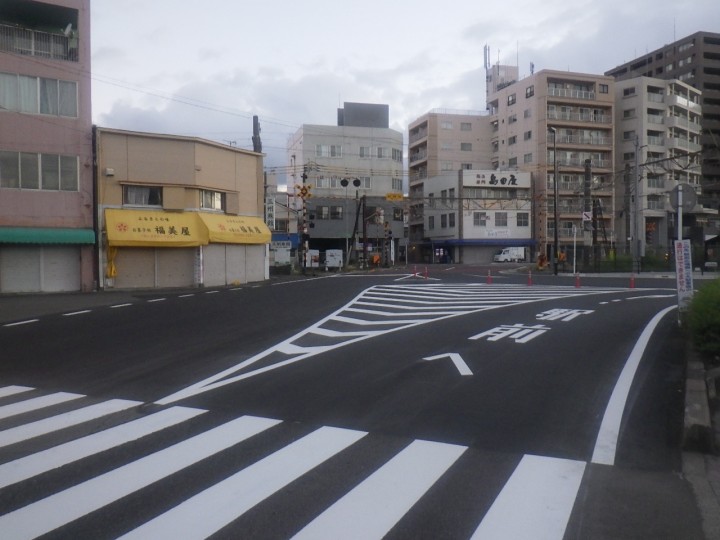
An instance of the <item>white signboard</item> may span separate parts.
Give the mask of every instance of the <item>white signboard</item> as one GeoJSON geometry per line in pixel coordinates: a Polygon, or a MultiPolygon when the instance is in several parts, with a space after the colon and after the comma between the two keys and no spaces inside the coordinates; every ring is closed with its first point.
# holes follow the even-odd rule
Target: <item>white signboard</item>
{"type": "Polygon", "coordinates": [[[674,243],[675,250],[676,274],[678,301],[678,309],[685,310],[688,306],[693,294],[693,284],[692,265],[690,240],[676,240],[674,243]]]}

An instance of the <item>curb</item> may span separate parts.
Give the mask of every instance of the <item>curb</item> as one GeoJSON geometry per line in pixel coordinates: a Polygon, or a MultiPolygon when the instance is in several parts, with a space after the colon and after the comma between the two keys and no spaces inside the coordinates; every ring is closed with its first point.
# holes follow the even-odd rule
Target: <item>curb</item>
{"type": "Polygon", "coordinates": [[[704,364],[699,359],[688,359],[685,387],[685,406],[684,425],[682,441],[683,450],[713,454],[715,449],[714,434],[710,411],[708,389],[704,364]]]}

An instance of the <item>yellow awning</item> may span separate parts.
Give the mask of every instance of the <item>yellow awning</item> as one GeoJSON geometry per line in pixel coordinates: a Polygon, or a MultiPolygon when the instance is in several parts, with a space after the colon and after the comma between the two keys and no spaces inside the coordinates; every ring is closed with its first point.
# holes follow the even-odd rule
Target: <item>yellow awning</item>
{"type": "Polygon", "coordinates": [[[209,242],[220,243],[247,244],[266,244],[271,242],[271,232],[268,227],[262,219],[257,217],[237,216],[221,214],[199,213],[198,215],[207,228],[209,238],[209,242]]]}
{"type": "Polygon", "coordinates": [[[195,212],[175,212],[144,210],[105,209],[105,219],[108,242],[110,246],[170,247],[193,247],[208,244],[208,230],[195,212]]]}

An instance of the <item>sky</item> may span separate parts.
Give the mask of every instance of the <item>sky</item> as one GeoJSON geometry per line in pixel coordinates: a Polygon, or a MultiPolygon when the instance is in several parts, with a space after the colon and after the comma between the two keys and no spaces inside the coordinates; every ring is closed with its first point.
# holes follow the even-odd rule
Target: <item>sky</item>
{"type": "Polygon", "coordinates": [[[479,0],[345,0],[336,2],[329,0],[91,0],[93,123],[103,127],[198,137],[252,150],[252,115],[259,116],[266,168],[284,166],[287,138],[304,124],[337,125],[337,109],[345,102],[389,104],[390,127],[406,134],[408,124],[434,108],[480,111],[485,109],[484,46],[489,46],[491,63],[518,65],[521,79],[529,75],[531,62],[537,71],[548,69],[598,74],[697,31],[720,32],[720,4],[715,0],[510,0],[494,2],[479,0]]]}

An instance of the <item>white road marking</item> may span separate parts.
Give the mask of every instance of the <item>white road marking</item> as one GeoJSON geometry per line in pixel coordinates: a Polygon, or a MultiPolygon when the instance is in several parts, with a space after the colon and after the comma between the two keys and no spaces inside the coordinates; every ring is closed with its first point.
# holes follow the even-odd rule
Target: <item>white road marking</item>
{"type": "Polygon", "coordinates": [[[75,312],[64,313],[63,316],[67,317],[79,315],[89,313],[92,311],[88,309],[84,309],[86,310],[75,311],[75,312]]]}
{"type": "Polygon", "coordinates": [[[580,485],[586,466],[586,462],[555,458],[525,455],[497,497],[472,537],[475,540],[518,540],[531,538],[535,540],[562,540],[580,485]]]}
{"type": "Polygon", "coordinates": [[[111,309],[132,306],[132,303],[125,303],[121,304],[118,304],[109,306],[111,309]]]}
{"type": "Polygon", "coordinates": [[[0,517],[0,528],[6,536],[16,540],[33,538],[50,532],[83,516],[236,444],[280,422],[275,420],[244,416],[109,472],[62,491],[0,517]]]}
{"type": "Polygon", "coordinates": [[[631,352],[617,381],[607,406],[596,441],[592,458],[592,463],[614,465],[618,437],[623,413],[632,382],[645,349],[653,332],[663,317],[678,306],[670,306],[657,313],[644,329],[631,352]]]}
{"type": "Polygon", "coordinates": [[[141,402],[128,400],[114,399],[72,411],[5,430],[0,432],[0,447],[6,446],[79,424],[114,413],[122,411],[141,404],[141,402]]]}
{"type": "Polygon", "coordinates": [[[195,296],[194,292],[189,294],[187,294],[179,295],[178,298],[186,298],[195,296]]]}
{"type": "Polygon", "coordinates": [[[145,417],[101,431],[13,461],[0,465],[0,488],[2,488],[112,448],[141,438],[188,420],[205,412],[204,410],[181,407],[172,407],[145,417]]]}
{"type": "Polygon", "coordinates": [[[33,390],[33,388],[24,386],[13,385],[9,386],[0,388],[0,398],[6,397],[33,390]]]}
{"type": "Polygon", "coordinates": [[[448,358],[452,361],[459,373],[463,376],[469,376],[473,375],[473,373],[467,364],[463,359],[460,354],[456,353],[447,353],[423,358],[423,360],[432,361],[444,358],[448,358]]]}
{"type": "Polygon", "coordinates": [[[62,392],[52,394],[29,399],[0,407],[0,419],[8,418],[17,415],[38,410],[44,408],[63,403],[84,397],[84,395],[62,392]]]}
{"type": "Polygon", "coordinates": [[[146,302],[150,303],[165,301],[167,299],[165,298],[154,298],[156,299],[151,299],[146,302]]]}
{"type": "Polygon", "coordinates": [[[39,321],[39,319],[30,319],[28,320],[27,320],[11,323],[4,324],[3,326],[7,327],[11,327],[29,324],[34,323],[39,321]]]}
{"type": "Polygon", "coordinates": [[[218,483],[122,537],[126,539],[166,538],[203,539],[214,533],[274,493],[366,435],[364,432],[331,427],[323,427],[285,447],[218,483]]]}
{"type": "Polygon", "coordinates": [[[416,440],[306,526],[293,538],[313,540],[318,539],[357,539],[382,538],[410,509],[420,498],[456,461],[467,448],[462,446],[420,440],[416,440]]]}
{"type": "Polygon", "coordinates": [[[192,384],[155,402],[165,405],[295,363],[330,350],[355,343],[384,333],[395,332],[416,326],[485,310],[561,298],[614,293],[628,290],[615,288],[583,289],[567,286],[530,287],[519,285],[509,285],[465,284],[455,285],[425,284],[394,284],[373,286],[360,293],[351,301],[323,319],[282,342],[208,378],[192,384]],[[311,334],[315,334],[318,339],[323,335],[323,325],[339,322],[360,326],[348,330],[345,334],[348,339],[338,342],[336,333],[343,330],[332,328],[334,335],[328,337],[327,344],[316,346],[301,346],[294,343],[311,334]],[[278,352],[291,357],[260,368],[235,375],[263,359],[278,352]],[[381,331],[363,332],[362,326],[384,325],[381,331]],[[423,305],[408,308],[406,304],[411,300],[424,301],[423,305]],[[459,301],[461,305],[455,305],[453,301],[459,301]]]}

